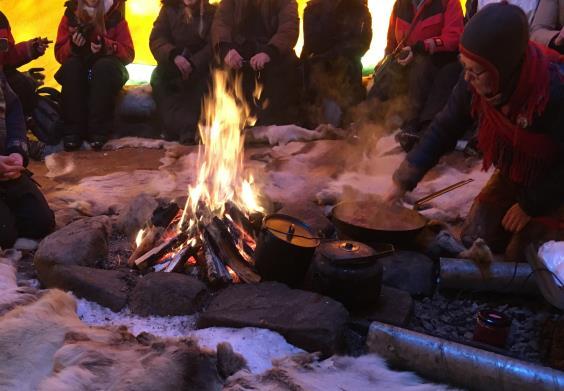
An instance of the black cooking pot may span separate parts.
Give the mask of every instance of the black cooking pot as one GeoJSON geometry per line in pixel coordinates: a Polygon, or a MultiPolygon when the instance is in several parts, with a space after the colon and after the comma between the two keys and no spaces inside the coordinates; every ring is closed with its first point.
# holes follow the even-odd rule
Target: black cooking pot
{"type": "Polygon", "coordinates": [[[415,211],[398,205],[391,205],[376,201],[353,201],[351,202],[342,202],[334,206],[331,214],[331,218],[337,229],[338,237],[344,240],[350,239],[370,244],[379,243],[390,243],[399,247],[411,247],[417,235],[425,226],[427,219],[415,211]]]}
{"type": "Polygon", "coordinates": [[[379,257],[393,253],[395,248],[389,244],[383,244],[375,245],[374,248],[359,242],[338,240],[321,244],[317,250],[311,268],[311,285],[313,290],[322,294],[333,298],[340,302],[350,309],[358,309],[365,308],[374,304],[378,301],[380,295],[383,269],[382,265],[378,261],[379,257]]]}
{"type": "Polygon", "coordinates": [[[313,230],[303,222],[293,217],[281,214],[272,214],[264,218],[263,225],[258,237],[255,255],[256,267],[263,280],[280,281],[292,287],[301,287],[315,251],[320,242],[315,236],[313,230]]]}

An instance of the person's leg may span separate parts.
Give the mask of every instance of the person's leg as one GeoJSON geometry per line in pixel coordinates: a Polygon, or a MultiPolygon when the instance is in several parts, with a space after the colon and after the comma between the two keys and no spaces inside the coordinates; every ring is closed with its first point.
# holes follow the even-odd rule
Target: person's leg
{"type": "Polygon", "coordinates": [[[179,74],[172,74],[171,67],[160,65],[153,71],[151,78],[152,96],[156,103],[160,126],[161,126],[160,132],[167,141],[179,141],[178,125],[176,121],[176,113],[178,110],[178,103],[180,99],[180,91],[179,74]]]}
{"type": "Polygon", "coordinates": [[[91,76],[89,83],[90,94],[89,95],[88,138],[94,149],[100,149],[109,137],[111,124],[113,119],[116,97],[128,78],[128,74],[126,68],[116,57],[102,57],[92,65],[91,76]]]}
{"type": "Polygon", "coordinates": [[[6,204],[3,199],[2,194],[3,190],[2,189],[3,185],[0,183],[0,248],[4,249],[11,248],[18,236],[17,228],[16,227],[15,218],[10,209],[6,204]]]}
{"type": "Polygon", "coordinates": [[[424,124],[431,122],[439,111],[441,111],[446,104],[451,94],[453,89],[461,74],[462,68],[458,61],[452,61],[441,67],[437,72],[422,110],[419,117],[421,126],[421,129],[424,124]]]}
{"type": "Polygon", "coordinates": [[[182,126],[179,131],[179,139],[182,144],[186,144],[188,145],[196,143],[198,131],[198,126],[200,119],[203,99],[208,90],[209,84],[209,72],[201,72],[191,76],[190,80],[186,83],[182,98],[182,126]]]}
{"type": "Polygon", "coordinates": [[[297,121],[298,103],[298,58],[293,54],[285,56],[281,56],[270,63],[258,74],[259,82],[263,84],[263,92],[259,104],[260,107],[257,120],[257,125],[278,125],[294,123],[297,121]]]}
{"type": "Polygon", "coordinates": [[[17,236],[35,239],[40,239],[52,232],[55,226],[55,218],[43,195],[37,186],[28,176],[24,174],[20,178],[4,183],[4,202],[11,212],[15,220],[15,225],[17,229],[17,236]]]}
{"type": "Polygon", "coordinates": [[[502,253],[505,249],[512,235],[504,229],[501,222],[507,211],[516,201],[517,195],[517,187],[501,174],[496,171],[476,198],[466,219],[463,225],[461,235],[461,240],[468,248],[476,239],[481,238],[486,242],[493,252],[502,253]]]}
{"type": "Polygon", "coordinates": [[[77,57],[72,57],[65,61],[54,77],[61,85],[61,103],[63,126],[63,139],[66,150],[80,149],[81,143],[86,133],[88,108],[87,104],[88,98],[88,68],[81,58],[77,57]]]}
{"type": "Polygon", "coordinates": [[[12,89],[18,97],[22,105],[25,116],[30,116],[37,105],[36,85],[34,80],[15,69],[12,68],[5,70],[5,73],[7,80],[12,89]]]}
{"type": "Polygon", "coordinates": [[[532,243],[537,244],[552,240],[557,241],[564,241],[564,203],[559,208],[549,215],[538,218],[533,218],[522,231],[513,235],[505,251],[505,255],[504,259],[507,261],[522,262],[526,262],[526,257],[525,252],[528,245],[532,243]]]}
{"type": "Polygon", "coordinates": [[[430,56],[416,55],[413,62],[408,67],[408,105],[407,114],[402,129],[409,132],[416,133],[420,119],[421,114],[430,92],[438,69],[430,56]]]}

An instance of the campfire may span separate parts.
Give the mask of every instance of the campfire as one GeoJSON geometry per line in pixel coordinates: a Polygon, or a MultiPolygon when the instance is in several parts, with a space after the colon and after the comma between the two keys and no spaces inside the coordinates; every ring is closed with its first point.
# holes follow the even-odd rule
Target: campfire
{"type": "MultiPolygon", "coordinates": [[[[233,282],[258,283],[261,277],[254,271],[254,251],[256,247],[256,239],[265,210],[259,203],[254,186],[253,175],[245,176],[243,164],[244,152],[244,137],[242,129],[255,123],[249,104],[245,102],[240,79],[231,77],[226,71],[216,70],[213,75],[213,90],[204,102],[202,119],[199,126],[201,143],[198,155],[198,176],[194,186],[189,186],[186,204],[180,209],[175,203],[156,210],[151,221],[137,234],[134,252],[129,260],[129,265],[145,272],[183,272],[200,277],[213,285],[222,285],[233,282]]],[[[259,100],[261,91],[260,85],[254,93],[254,98],[259,100]]]]}

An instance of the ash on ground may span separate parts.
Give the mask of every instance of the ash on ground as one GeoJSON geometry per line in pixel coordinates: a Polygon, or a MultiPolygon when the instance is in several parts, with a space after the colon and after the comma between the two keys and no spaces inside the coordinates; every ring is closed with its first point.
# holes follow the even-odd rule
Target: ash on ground
{"type": "Polygon", "coordinates": [[[495,310],[503,313],[511,318],[511,326],[505,349],[499,349],[494,347],[487,349],[494,352],[534,363],[541,364],[544,356],[542,331],[547,321],[555,320],[560,316],[558,312],[540,298],[531,298],[515,297],[507,295],[464,292],[454,293],[443,293],[437,292],[431,297],[419,298],[414,300],[414,311],[408,327],[416,331],[457,342],[476,346],[482,348],[488,348],[482,344],[479,345],[472,341],[474,331],[476,324],[476,315],[480,310],[489,309],[495,310]]]}

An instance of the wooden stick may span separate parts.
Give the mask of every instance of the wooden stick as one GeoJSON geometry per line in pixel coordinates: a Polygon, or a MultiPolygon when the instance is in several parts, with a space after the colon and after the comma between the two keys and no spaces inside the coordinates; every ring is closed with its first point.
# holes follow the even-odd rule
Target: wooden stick
{"type": "Polygon", "coordinates": [[[138,247],[132,253],[128,260],[128,266],[133,268],[135,260],[139,258],[143,255],[148,251],[153,248],[155,244],[161,236],[164,231],[164,228],[152,225],[146,229],[147,231],[138,247]]]}
{"type": "Polygon", "coordinates": [[[215,216],[211,223],[205,227],[205,231],[206,231],[216,249],[219,256],[245,283],[257,283],[261,281],[261,277],[252,270],[250,266],[242,257],[235,246],[229,233],[221,220],[216,217],[215,216]]]}
{"type": "Polygon", "coordinates": [[[204,248],[204,254],[208,281],[212,284],[223,285],[233,282],[230,275],[222,261],[219,257],[215,252],[210,242],[206,236],[210,236],[205,233],[204,234],[205,239],[203,244],[204,248]]]}
{"type": "Polygon", "coordinates": [[[182,242],[182,240],[186,240],[186,235],[182,233],[170,239],[155,247],[133,262],[138,269],[143,270],[150,266],[157,260],[182,242]]]}

